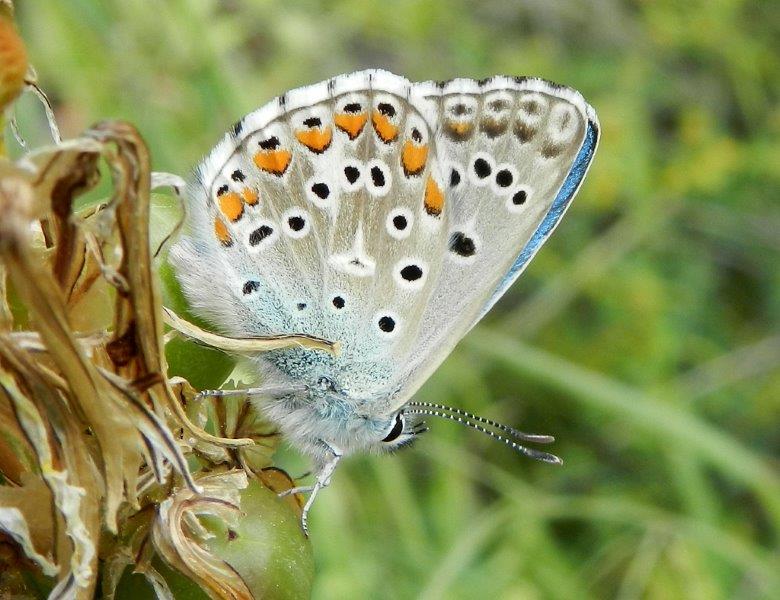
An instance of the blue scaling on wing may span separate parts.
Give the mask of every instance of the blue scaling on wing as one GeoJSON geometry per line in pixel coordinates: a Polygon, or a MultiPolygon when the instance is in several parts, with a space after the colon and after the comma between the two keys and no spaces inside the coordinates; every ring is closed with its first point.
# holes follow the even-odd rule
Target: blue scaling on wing
{"type": "Polygon", "coordinates": [[[510,269],[482,310],[475,322],[482,318],[498,300],[519,275],[531,259],[554,230],[580,186],[590,164],[596,148],[599,133],[597,125],[593,121],[589,121],[585,139],[569,173],[545,217],[532,237],[521,251],[510,269]]]}

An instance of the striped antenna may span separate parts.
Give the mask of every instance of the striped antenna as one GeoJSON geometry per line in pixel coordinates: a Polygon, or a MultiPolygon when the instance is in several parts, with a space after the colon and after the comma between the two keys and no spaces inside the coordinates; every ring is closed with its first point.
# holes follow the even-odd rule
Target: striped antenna
{"type": "Polygon", "coordinates": [[[457,408],[444,405],[426,402],[410,402],[408,406],[414,409],[420,408],[444,411],[464,417],[469,420],[478,422],[493,427],[502,431],[519,440],[534,443],[540,443],[545,444],[555,442],[555,437],[548,435],[526,433],[509,426],[479,416],[457,408]]]}
{"type": "Polygon", "coordinates": [[[491,425],[504,432],[520,439],[533,438],[528,441],[537,441],[537,437],[545,443],[552,441],[550,436],[535,436],[519,432],[523,437],[515,436],[513,432],[517,431],[510,427],[457,410],[450,407],[434,408],[439,405],[425,406],[423,402],[408,405],[404,412],[410,414],[432,416],[446,419],[474,429],[503,443],[518,452],[533,459],[552,464],[563,465],[563,460],[552,454],[523,446],[505,436],[488,429],[479,423],[491,425]]]}

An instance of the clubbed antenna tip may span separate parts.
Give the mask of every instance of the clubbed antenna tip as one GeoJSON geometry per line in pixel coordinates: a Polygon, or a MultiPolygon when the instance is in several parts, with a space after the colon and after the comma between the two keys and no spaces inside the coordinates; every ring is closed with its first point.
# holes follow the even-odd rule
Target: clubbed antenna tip
{"type": "Polygon", "coordinates": [[[518,452],[533,459],[552,464],[562,465],[563,461],[558,456],[521,445],[518,441],[547,444],[554,442],[554,436],[525,433],[514,428],[473,414],[456,408],[443,405],[424,402],[415,402],[409,404],[405,412],[413,414],[440,417],[474,429],[503,443],[518,452]],[[501,432],[493,431],[490,427],[501,432]]]}

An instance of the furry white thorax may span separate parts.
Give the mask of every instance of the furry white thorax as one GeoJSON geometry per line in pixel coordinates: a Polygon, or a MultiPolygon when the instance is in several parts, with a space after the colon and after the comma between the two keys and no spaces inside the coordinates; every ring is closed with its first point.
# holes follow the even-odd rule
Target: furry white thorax
{"type": "MultiPolygon", "coordinates": [[[[280,390],[271,397],[258,397],[251,399],[256,408],[279,428],[285,440],[302,452],[312,457],[319,466],[329,458],[329,447],[338,447],[343,455],[359,452],[381,453],[391,451],[409,441],[407,433],[401,435],[392,443],[382,442],[393,428],[397,411],[377,413],[377,407],[385,404],[395,391],[386,386],[360,387],[360,393],[348,388],[352,373],[349,363],[343,363],[319,351],[300,349],[273,351],[270,356],[253,362],[262,373],[264,385],[280,390]],[[299,360],[289,360],[292,354],[299,360]],[[290,370],[289,364],[294,364],[294,370],[290,370]],[[286,387],[292,391],[284,392],[286,387]]],[[[405,429],[410,431],[419,419],[412,419],[405,429]]]]}
{"type": "Polygon", "coordinates": [[[337,417],[328,413],[334,404],[340,404],[343,400],[334,395],[320,394],[316,393],[299,393],[283,398],[265,399],[259,398],[253,401],[256,407],[271,421],[276,424],[286,440],[302,452],[312,457],[319,465],[327,455],[327,447],[324,443],[341,449],[345,455],[363,451],[384,451],[380,444],[392,425],[392,419],[377,419],[349,411],[342,413],[337,417]]]}

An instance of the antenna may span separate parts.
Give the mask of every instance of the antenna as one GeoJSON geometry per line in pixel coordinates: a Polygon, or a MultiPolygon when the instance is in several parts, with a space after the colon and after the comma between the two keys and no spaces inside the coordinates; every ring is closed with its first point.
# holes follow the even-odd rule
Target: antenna
{"type": "Polygon", "coordinates": [[[494,427],[513,437],[526,441],[535,441],[547,444],[555,439],[550,436],[526,434],[508,426],[447,406],[427,403],[410,403],[405,411],[409,414],[432,416],[446,419],[474,429],[503,443],[518,452],[533,459],[553,464],[563,464],[562,460],[553,454],[526,447],[475,422],[483,423],[494,427]]]}
{"type": "Polygon", "coordinates": [[[555,437],[548,435],[526,433],[509,426],[479,416],[457,408],[444,405],[426,402],[411,402],[407,405],[414,409],[421,408],[426,409],[428,408],[436,410],[446,411],[464,417],[469,420],[476,421],[496,428],[510,435],[515,438],[526,442],[547,444],[555,441],[555,437]]]}

